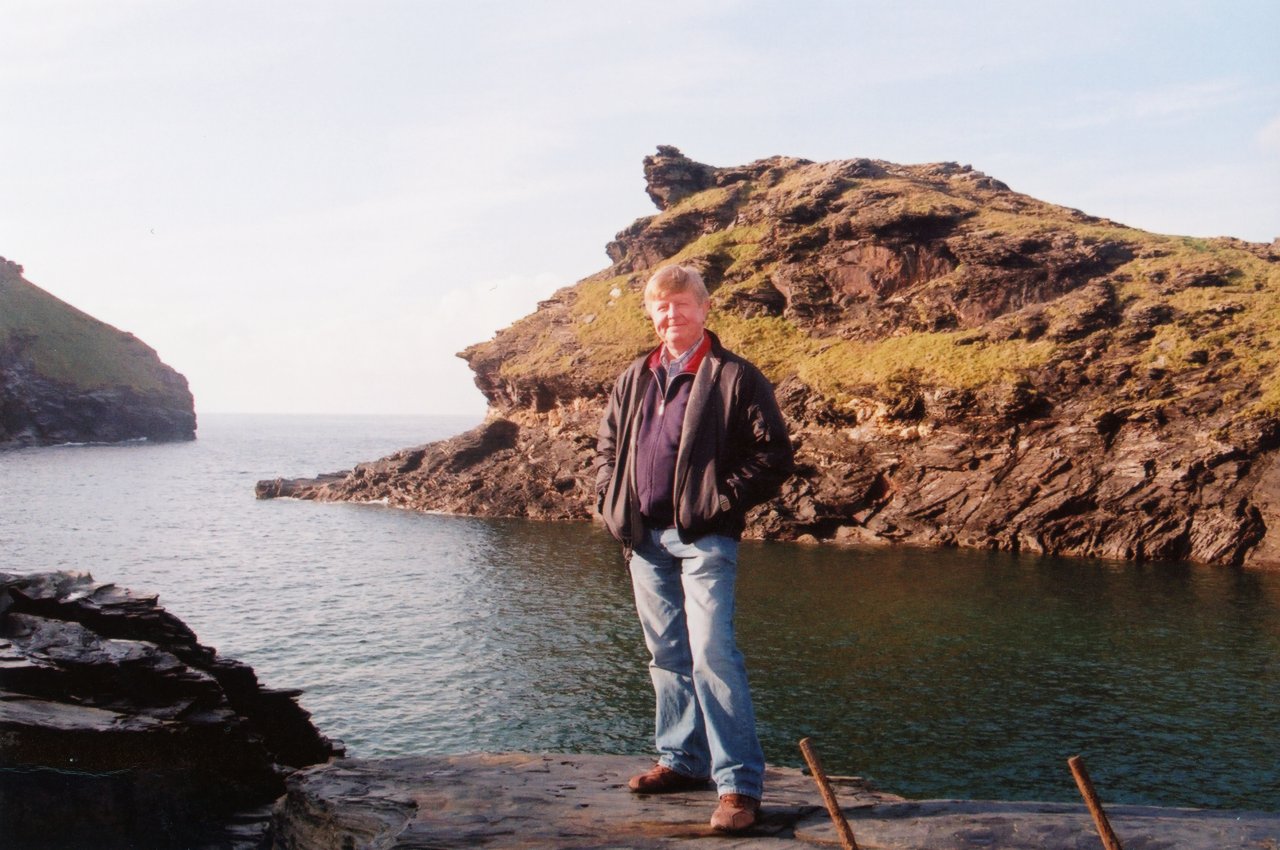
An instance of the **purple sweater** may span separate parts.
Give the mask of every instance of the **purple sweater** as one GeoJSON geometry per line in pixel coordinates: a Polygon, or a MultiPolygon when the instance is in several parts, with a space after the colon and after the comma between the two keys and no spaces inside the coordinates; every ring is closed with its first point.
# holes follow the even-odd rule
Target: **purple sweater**
{"type": "Polygon", "coordinates": [[[636,445],[636,489],[641,514],[648,526],[658,528],[670,527],[674,522],[674,484],[676,462],[685,414],[695,374],[710,346],[710,339],[705,336],[681,371],[667,377],[661,362],[661,348],[650,356],[648,365],[655,378],[650,384],[642,402],[636,445]]]}

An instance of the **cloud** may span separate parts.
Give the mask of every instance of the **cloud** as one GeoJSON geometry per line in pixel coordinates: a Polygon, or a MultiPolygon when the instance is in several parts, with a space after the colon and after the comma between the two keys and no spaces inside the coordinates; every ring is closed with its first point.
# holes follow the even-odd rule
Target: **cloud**
{"type": "Polygon", "coordinates": [[[1248,98],[1247,87],[1237,80],[1214,80],[1199,83],[1135,93],[1131,96],[1133,113],[1140,118],[1155,118],[1187,116],[1218,109],[1227,104],[1242,102],[1248,98]]]}
{"type": "Polygon", "coordinates": [[[1277,115],[1261,128],[1256,135],[1256,142],[1261,149],[1267,152],[1280,154],[1280,115],[1277,115]]]}
{"type": "Polygon", "coordinates": [[[1017,187],[1038,197],[1080,208],[1086,212],[1156,233],[1204,237],[1231,236],[1257,242],[1268,242],[1275,238],[1276,198],[1280,196],[1280,169],[1258,170],[1256,162],[1216,159],[1189,165],[1184,162],[1152,162],[1141,166],[1095,161],[1067,163],[1053,174],[1040,169],[1035,185],[1017,187]]]}
{"type": "Polygon", "coordinates": [[[466,347],[490,339],[500,330],[534,311],[538,303],[548,297],[558,288],[572,283],[548,272],[529,275],[511,275],[496,279],[479,281],[469,286],[451,290],[420,312],[417,319],[423,340],[435,351],[454,354],[466,347]]]}
{"type": "Polygon", "coordinates": [[[1067,116],[1061,125],[1067,129],[1094,128],[1129,121],[1182,121],[1249,100],[1253,93],[1245,83],[1236,79],[1217,79],[1175,86],[1134,90],[1104,90],[1084,93],[1076,97],[1074,106],[1062,113],[1067,116]]]}

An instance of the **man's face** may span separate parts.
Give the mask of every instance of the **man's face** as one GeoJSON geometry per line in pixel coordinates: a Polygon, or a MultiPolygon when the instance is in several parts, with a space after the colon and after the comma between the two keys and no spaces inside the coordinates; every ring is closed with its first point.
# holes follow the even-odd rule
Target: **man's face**
{"type": "Polygon", "coordinates": [[[689,292],[661,294],[646,303],[656,332],[671,356],[676,356],[685,352],[701,338],[708,313],[709,303],[700,303],[695,295],[689,292]]]}

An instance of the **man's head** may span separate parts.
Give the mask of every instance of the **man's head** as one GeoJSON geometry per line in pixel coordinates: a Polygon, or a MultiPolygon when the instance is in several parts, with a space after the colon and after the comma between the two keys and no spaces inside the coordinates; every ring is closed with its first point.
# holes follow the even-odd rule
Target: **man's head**
{"type": "Polygon", "coordinates": [[[685,266],[674,265],[661,268],[649,278],[643,293],[645,310],[653,322],[655,330],[670,355],[674,357],[682,354],[701,339],[709,308],[709,295],[701,276],[696,269],[685,266]]]}

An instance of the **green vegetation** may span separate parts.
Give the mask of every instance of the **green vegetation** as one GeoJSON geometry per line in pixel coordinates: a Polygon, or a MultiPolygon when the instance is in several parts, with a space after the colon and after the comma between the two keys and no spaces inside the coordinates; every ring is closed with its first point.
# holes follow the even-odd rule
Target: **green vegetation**
{"type": "Polygon", "coordinates": [[[620,276],[579,285],[577,300],[571,312],[578,341],[583,351],[588,352],[592,366],[600,366],[610,382],[619,370],[618,364],[626,363],[654,343],[652,325],[644,314],[640,290],[631,286],[629,276],[620,276]]]}
{"type": "Polygon", "coordinates": [[[824,397],[838,401],[871,388],[891,385],[905,374],[920,382],[956,388],[976,388],[993,382],[1012,382],[1025,373],[1046,363],[1057,350],[1056,344],[1046,340],[1012,340],[1000,343],[966,343],[967,333],[958,332],[909,334],[873,342],[812,338],[784,319],[773,317],[742,318],[731,314],[713,314],[710,324],[729,348],[746,353],[774,383],[795,375],[824,397]]]}
{"type": "Polygon", "coordinates": [[[708,325],[729,349],[740,352],[750,359],[775,383],[800,373],[803,364],[808,363],[820,349],[820,344],[787,320],[776,317],[745,318],[729,313],[712,311],[708,325]]]}
{"type": "Polygon", "coordinates": [[[702,259],[706,260],[722,257],[729,259],[731,263],[725,273],[730,276],[742,266],[753,262],[758,253],[761,241],[765,232],[765,227],[761,225],[749,227],[734,227],[710,233],[696,239],[671,258],[670,262],[684,263],[702,259]]]}
{"type": "Polygon", "coordinates": [[[1280,416],[1280,267],[1240,248],[1210,240],[1145,234],[1146,256],[1134,260],[1117,271],[1128,278],[1119,291],[1123,304],[1144,301],[1165,305],[1174,312],[1174,320],[1158,327],[1139,357],[1139,366],[1161,368],[1174,377],[1213,363],[1221,375],[1241,384],[1256,384],[1260,396],[1244,410],[1245,415],[1280,416]],[[1186,285],[1186,281],[1199,279],[1217,285],[1186,285]]]}
{"type": "Polygon", "coordinates": [[[958,332],[909,334],[873,343],[842,342],[827,349],[815,362],[815,379],[823,376],[844,386],[882,385],[902,374],[914,374],[927,383],[957,388],[974,388],[996,382],[1008,382],[1045,363],[1056,350],[1056,344],[1045,340],[1034,341],[1012,340],[1000,343],[984,343],[958,344],[967,334],[958,332]]]}
{"type": "Polygon", "coordinates": [[[659,214],[657,222],[691,212],[715,210],[734,201],[741,193],[742,183],[726,187],[716,187],[705,190],[686,197],[659,214]]]}
{"type": "Polygon", "coordinates": [[[0,349],[17,346],[29,357],[35,370],[44,377],[77,389],[89,390],[116,387],[129,387],[141,392],[164,390],[163,371],[152,350],[137,339],[89,316],[29,283],[14,273],[0,270],[0,349]]]}
{"type": "Polygon", "coordinates": [[[505,378],[553,377],[573,373],[582,378],[606,384],[612,382],[624,364],[652,345],[653,334],[651,326],[643,313],[640,294],[629,275],[606,278],[587,278],[573,289],[566,319],[541,310],[520,320],[505,332],[527,342],[530,347],[518,357],[505,360],[498,371],[505,378]]]}
{"type": "Polygon", "coordinates": [[[952,218],[974,213],[980,208],[975,202],[937,187],[898,177],[888,177],[852,187],[843,193],[843,199],[858,211],[858,215],[889,219],[920,218],[952,218]]]}
{"type": "Polygon", "coordinates": [[[1230,365],[1245,380],[1258,382],[1259,398],[1245,411],[1247,415],[1271,417],[1280,416],[1280,264],[1265,263],[1252,255],[1245,254],[1239,263],[1242,273],[1238,283],[1233,283],[1230,299],[1244,307],[1240,312],[1229,315],[1212,339],[1205,337],[1197,341],[1202,345],[1213,341],[1230,365]]]}

